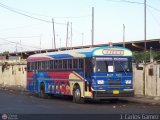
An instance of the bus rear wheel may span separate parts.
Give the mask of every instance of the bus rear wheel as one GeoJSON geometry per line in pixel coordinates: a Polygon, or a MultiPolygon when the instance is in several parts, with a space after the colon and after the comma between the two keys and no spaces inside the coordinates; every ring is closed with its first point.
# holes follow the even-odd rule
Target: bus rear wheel
{"type": "Polygon", "coordinates": [[[42,98],[47,99],[48,98],[48,94],[46,93],[45,92],[45,86],[43,82],[40,86],[39,97],[42,98]]]}
{"type": "Polygon", "coordinates": [[[73,90],[73,101],[74,103],[83,104],[85,102],[84,98],[81,97],[81,91],[79,85],[76,85],[73,90]]]}

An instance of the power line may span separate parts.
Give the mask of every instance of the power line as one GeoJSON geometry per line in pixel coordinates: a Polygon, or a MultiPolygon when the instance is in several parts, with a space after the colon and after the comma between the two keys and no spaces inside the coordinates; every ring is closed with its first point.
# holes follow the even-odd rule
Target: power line
{"type": "MultiPolygon", "coordinates": [[[[17,44],[18,43],[19,44],[18,42],[13,42],[13,41],[10,41],[4,38],[0,38],[0,40],[2,40],[12,44],[17,44]]],[[[24,46],[32,48],[39,49],[39,47],[33,47],[33,46],[29,46],[29,45],[23,45],[24,46]]],[[[22,44],[21,45],[22,45],[22,44]]]]}
{"type": "MultiPolygon", "coordinates": [[[[81,18],[90,17],[91,15],[78,16],[74,16],[62,17],[58,17],[48,16],[40,14],[33,13],[26,11],[11,7],[8,6],[4,4],[0,3],[0,7],[2,7],[8,10],[16,13],[24,16],[27,17],[37,20],[48,23],[52,23],[52,21],[45,20],[40,18],[34,17],[30,15],[27,15],[30,14],[36,15],[40,16],[54,18],[59,19],[74,18],[81,18]],[[27,14],[25,14],[26,12],[27,14]]],[[[65,23],[61,23],[55,22],[55,24],[68,25],[65,23]]]]}
{"type": "Polygon", "coordinates": [[[8,39],[19,38],[37,38],[41,36],[23,36],[21,37],[8,37],[4,39],[8,39]]]}
{"type": "Polygon", "coordinates": [[[143,4],[145,3],[131,1],[125,0],[120,0],[120,2],[123,2],[136,4],[143,4]]]}
{"type": "Polygon", "coordinates": [[[160,26],[160,22],[158,20],[158,18],[157,20],[153,13],[149,10],[149,11],[156,23],[160,26]]]}
{"type": "MultiPolygon", "coordinates": [[[[0,2],[0,7],[4,8],[15,13],[20,14],[18,15],[23,15],[23,16],[31,18],[37,20],[48,23],[53,23],[50,21],[39,18],[28,15],[13,9],[1,3],[0,2]]],[[[67,25],[64,23],[59,23],[55,22],[55,24],[67,25]]]]}
{"type": "MultiPolygon", "coordinates": [[[[17,46],[18,48],[22,48],[26,50],[29,50],[21,46],[18,46],[18,43],[17,46]]],[[[7,45],[9,44],[10,45],[15,47],[15,43],[13,46],[13,44],[8,42],[7,45]]]]}
{"type": "MultiPolygon", "coordinates": [[[[120,1],[114,0],[104,0],[106,1],[117,2],[121,2],[135,4],[145,4],[141,2],[130,1],[126,0],[118,0],[120,1]]],[[[157,11],[160,12],[160,9],[158,9],[148,4],[146,5],[151,8],[152,8],[152,9],[157,11]]]]}
{"type": "Polygon", "coordinates": [[[147,4],[147,6],[158,12],[160,12],[160,9],[158,9],[154,7],[152,7],[152,6],[147,4]]]}
{"type": "Polygon", "coordinates": [[[29,27],[33,26],[32,27],[36,25],[40,25],[38,24],[29,24],[31,25],[20,26],[7,28],[0,29],[0,31],[4,31],[2,32],[6,31],[14,29],[14,30],[17,29],[21,29],[29,27]]]}
{"type": "Polygon", "coordinates": [[[106,1],[117,2],[121,2],[134,4],[143,4],[145,3],[131,1],[125,0],[117,0],[119,1],[115,0],[104,0],[106,1]]]}
{"type": "MultiPolygon", "coordinates": [[[[17,11],[21,11],[21,12],[34,15],[43,17],[56,18],[60,19],[69,18],[81,18],[90,17],[91,15],[75,16],[69,16],[65,17],[67,16],[63,17],[65,16],[61,17],[55,17],[47,15],[34,13],[32,12],[30,12],[23,10],[12,7],[10,7],[6,5],[5,6],[11,9],[13,9],[17,11]]],[[[2,4],[2,3],[1,2],[1,4],[2,4]]],[[[3,3],[3,5],[4,5],[4,4],[3,3]]]]}
{"type": "Polygon", "coordinates": [[[73,18],[82,18],[91,17],[91,15],[87,14],[89,15],[79,16],[74,16],[62,17],[55,17],[53,18],[60,19],[73,18]]]}

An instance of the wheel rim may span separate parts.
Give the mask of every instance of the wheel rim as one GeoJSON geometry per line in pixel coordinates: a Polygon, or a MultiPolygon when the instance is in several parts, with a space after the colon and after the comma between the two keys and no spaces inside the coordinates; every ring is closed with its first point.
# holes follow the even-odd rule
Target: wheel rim
{"type": "Polygon", "coordinates": [[[80,95],[80,90],[78,89],[76,89],[74,93],[75,98],[76,102],[77,100],[78,102],[81,96],[80,95]]]}

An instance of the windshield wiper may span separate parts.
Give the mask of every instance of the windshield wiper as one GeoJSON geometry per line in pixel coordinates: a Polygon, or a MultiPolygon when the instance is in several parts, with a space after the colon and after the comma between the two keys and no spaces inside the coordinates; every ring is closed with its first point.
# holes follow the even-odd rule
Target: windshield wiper
{"type": "Polygon", "coordinates": [[[117,61],[125,73],[127,76],[127,73],[125,69],[122,64],[118,61],[117,61]]]}

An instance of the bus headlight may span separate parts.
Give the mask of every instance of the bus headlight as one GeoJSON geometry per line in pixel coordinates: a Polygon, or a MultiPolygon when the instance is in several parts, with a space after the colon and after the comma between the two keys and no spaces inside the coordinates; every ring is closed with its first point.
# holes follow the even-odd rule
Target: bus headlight
{"type": "Polygon", "coordinates": [[[97,80],[97,83],[100,84],[104,84],[104,80],[97,80]]]}
{"type": "Polygon", "coordinates": [[[131,80],[125,80],[125,84],[131,84],[131,80]]]}

